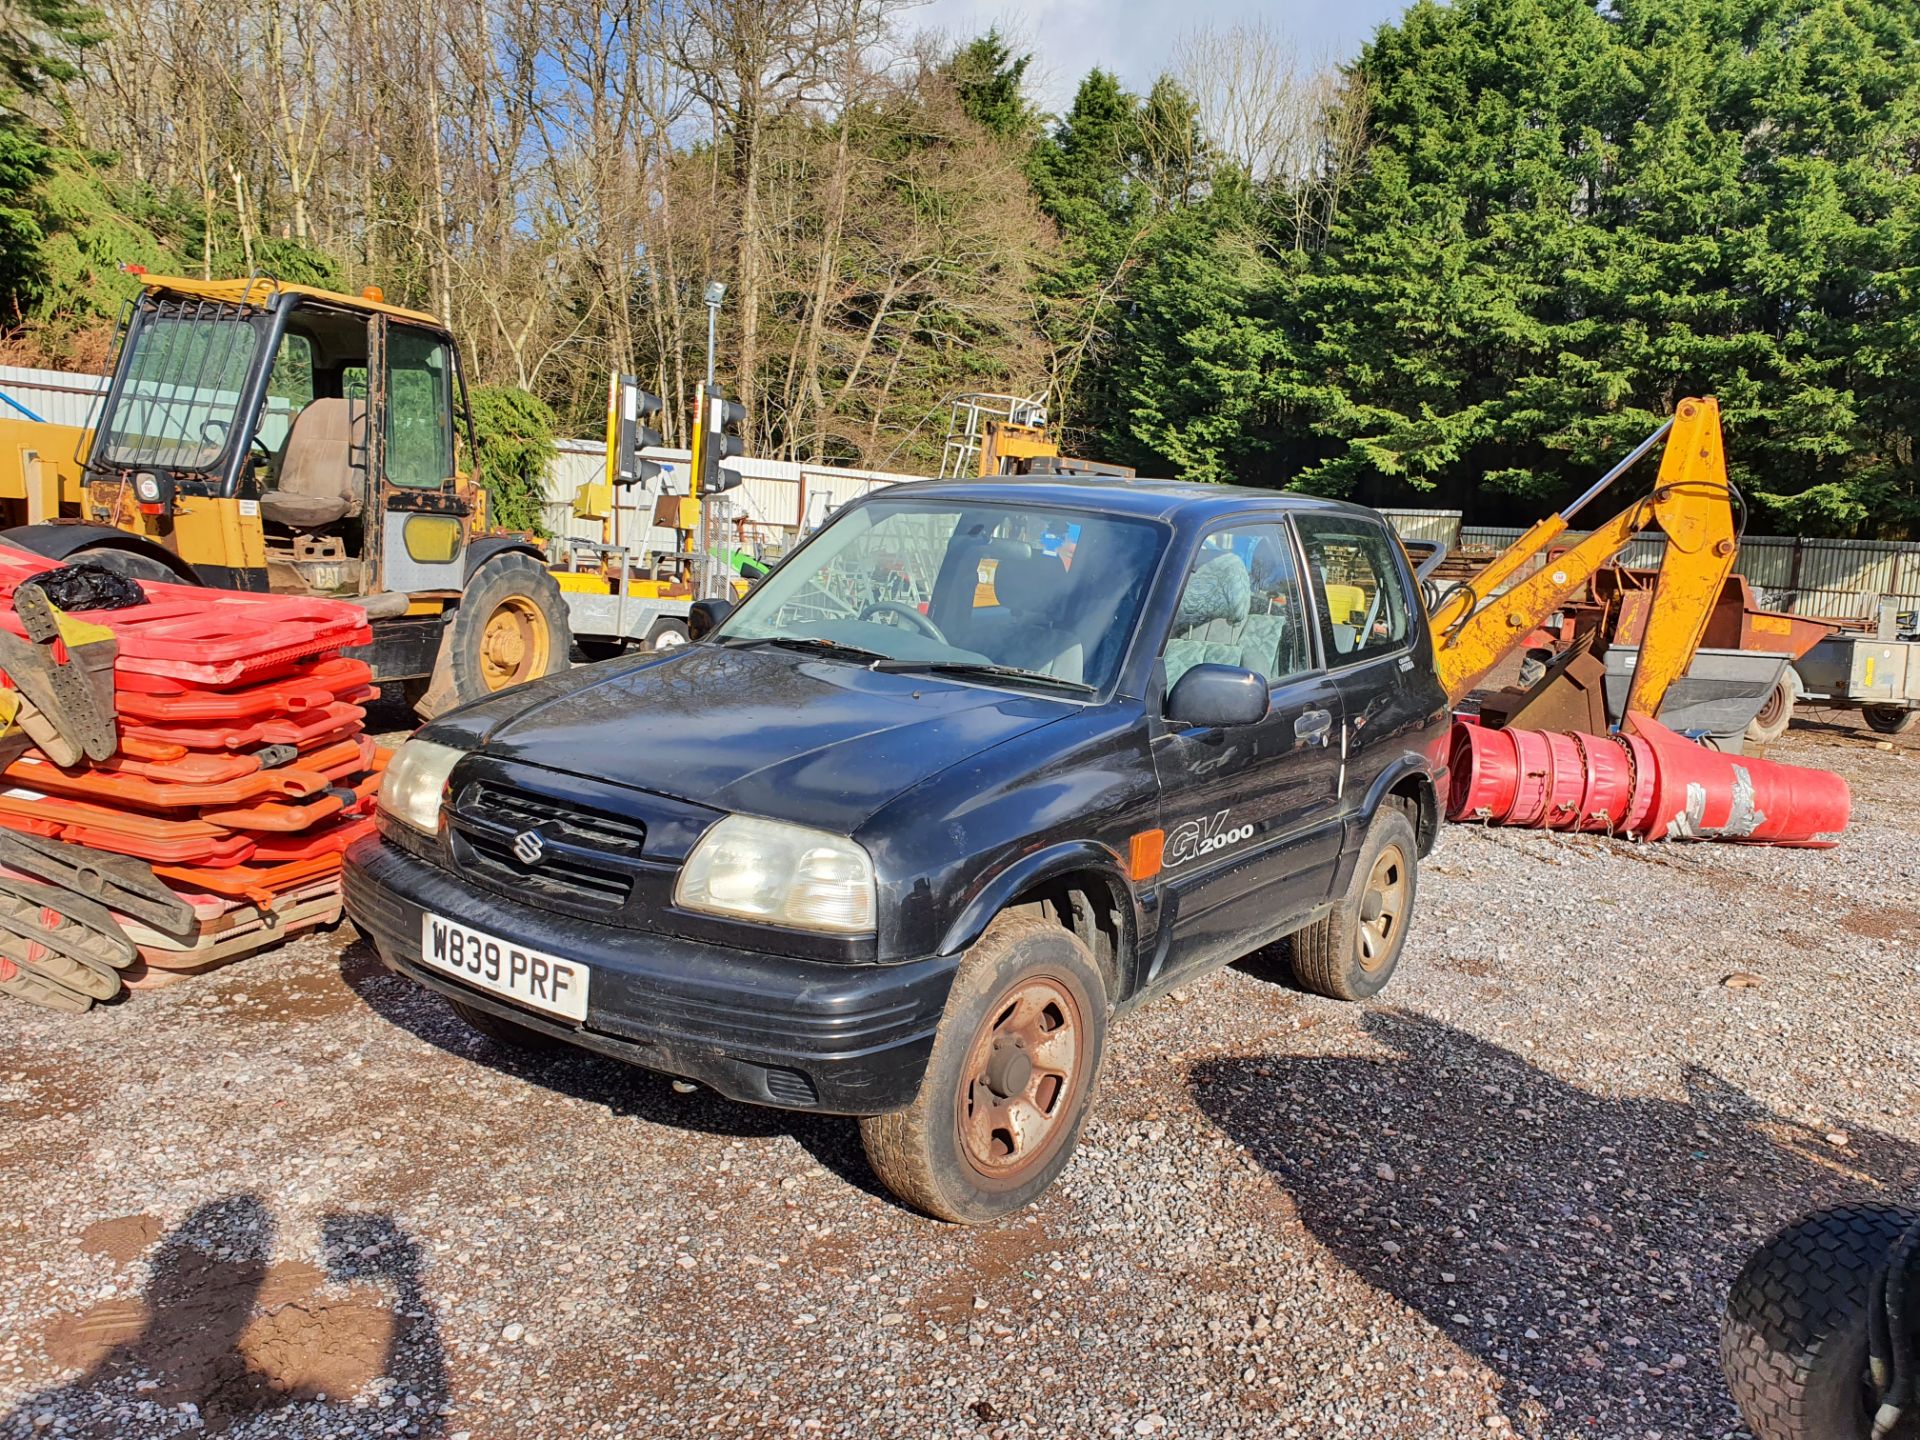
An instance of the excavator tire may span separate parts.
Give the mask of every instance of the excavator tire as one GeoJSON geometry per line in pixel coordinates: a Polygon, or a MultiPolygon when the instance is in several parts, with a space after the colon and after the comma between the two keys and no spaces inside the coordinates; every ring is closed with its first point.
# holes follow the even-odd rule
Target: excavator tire
{"type": "MultiPolygon", "coordinates": [[[[1887,1206],[1851,1205],[1817,1213],[1787,1226],[1748,1258],[1733,1286],[1722,1325],[1721,1360],[1732,1396],[1756,1440],[1866,1440],[1872,1431],[1873,1399],[1868,1385],[1869,1307],[1874,1278],[1885,1268],[1900,1234],[1920,1220],[1920,1212],[1887,1206]]],[[[1894,1435],[1910,1435],[1912,1426],[1903,1425],[1894,1435]]]]}
{"type": "Polygon", "coordinates": [[[488,560],[471,580],[452,619],[449,637],[451,676],[457,700],[462,704],[567,668],[571,643],[567,608],[557,582],[533,556],[510,551],[488,560]]]}

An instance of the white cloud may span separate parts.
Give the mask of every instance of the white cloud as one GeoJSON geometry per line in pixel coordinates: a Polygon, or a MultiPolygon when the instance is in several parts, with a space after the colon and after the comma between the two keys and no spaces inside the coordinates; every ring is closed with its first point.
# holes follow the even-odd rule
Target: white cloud
{"type": "Polygon", "coordinates": [[[1114,71],[1130,89],[1143,89],[1166,68],[1181,37],[1202,24],[1219,27],[1258,21],[1293,43],[1304,57],[1348,60],[1380,23],[1400,13],[1405,0],[1205,0],[1184,4],[1174,0],[932,0],[909,13],[908,24],[965,41],[995,26],[1036,57],[1029,72],[1032,94],[1047,109],[1064,109],[1084,74],[1096,66],[1114,71]]]}

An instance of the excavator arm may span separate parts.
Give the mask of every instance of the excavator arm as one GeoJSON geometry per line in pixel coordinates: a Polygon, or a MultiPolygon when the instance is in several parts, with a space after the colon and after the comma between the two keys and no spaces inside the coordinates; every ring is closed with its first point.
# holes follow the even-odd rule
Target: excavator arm
{"type": "Polygon", "coordinates": [[[1563,511],[1538,522],[1490,564],[1443,596],[1430,619],[1439,674],[1451,702],[1457,704],[1559,607],[1576,594],[1597,569],[1613,560],[1639,531],[1657,526],[1669,541],[1656,580],[1626,711],[1655,717],[1671,683],[1687,672],[1738,549],[1717,404],[1713,398],[1683,399],[1673,417],[1563,511]],[[1576,514],[1664,438],[1666,443],[1654,489],[1557,556],[1547,553],[1576,514]],[[1546,563],[1499,594],[1493,593],[1543,556],[1546,563]]]}

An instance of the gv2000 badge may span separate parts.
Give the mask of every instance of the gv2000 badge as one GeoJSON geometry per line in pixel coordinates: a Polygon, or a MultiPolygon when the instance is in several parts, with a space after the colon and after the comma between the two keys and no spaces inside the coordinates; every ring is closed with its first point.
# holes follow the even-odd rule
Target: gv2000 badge
{"type": "Polygon", "coordinates": [[[1229,826],[1229,810],[1223,809],[1213,816],[1197,818],[1183,822],[1169,833],[1165,845],[1163,865],[1169,869],[1244,841],[1254,833],[1252,824],[1229,826]]]}
{"type": "Polygon", "coordinates": [[[516,834],[512,842],[512,853],[522,864],[530,867],[539,863],[544,855],[544,839],[537,831],[529,830],[516,834]]]}

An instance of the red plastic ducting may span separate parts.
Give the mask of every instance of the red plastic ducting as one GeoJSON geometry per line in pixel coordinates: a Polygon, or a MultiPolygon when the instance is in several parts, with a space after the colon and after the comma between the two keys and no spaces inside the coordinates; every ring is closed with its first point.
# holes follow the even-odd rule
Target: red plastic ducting
{"type": "Polygon", "coordinates": [[[1850,814],[1850,793],[1844,779],[1831,772],[1721,753],[1693,743],[1642,715],[1629,717],[1634,732],[1608,736],[1490,728],[1457,722],[1451,740],[1451,774],[1447,811],[1449,820],[1636,835],[1643,838],[1707,839],[1788,845],[1823,845],[1844,830],[1850,814]]]}

